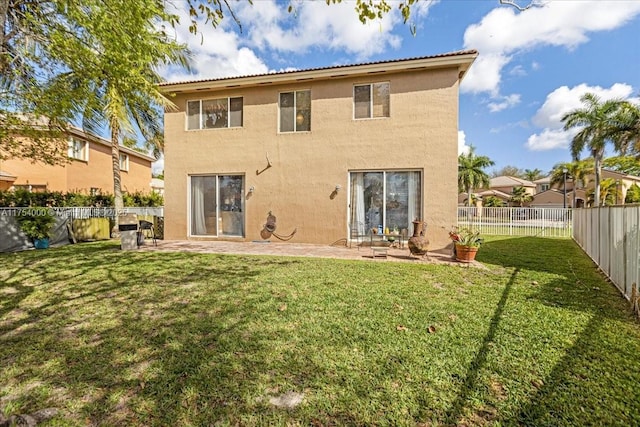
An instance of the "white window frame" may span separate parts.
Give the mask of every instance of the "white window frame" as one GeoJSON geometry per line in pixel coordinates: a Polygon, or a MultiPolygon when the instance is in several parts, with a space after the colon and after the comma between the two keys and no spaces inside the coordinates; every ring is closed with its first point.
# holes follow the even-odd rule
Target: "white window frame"
{"type": "Polygon", "coordinates": [[[129,171],[130,162],[130,158],[129,154],[120,152],[119,155],[119,160],[120,170],[123,171],[129,171]]]}
{"type": "Polygon", "coordinates": [[[77,160],[88,162],[89,158],[89,145],[88,141],[87,141],[72,137],[70,137],[68,143],[68,157],[72,159],[77,160]],[[77,150],[76,144],[80,144],[81,148],[77,150]]]}
{"type": "Polygon", "coordinates": [[[390,81],[381,81],[379,82],[366,83],[358,84],[354,84],[352,92],[353,114],[353,120],[363,120],[382,119],[389,118],[391,114],[391,100],[390,81]],[[376,116],[374,114],[374,98],[373,93],[375,85],[379,85],[381,84],[385,84],[389,86],[388,93],[388,98],[389,110],[388,115],[376,116]],[[369,112],[370,112],[368,117],[356,117],[356,87],[363,87],[368,85],[370,98],[369,101],[369,112]]]}
{"type": "Polygon", "coordinates": [[[222,216],[224,200],[221,200],[220,179],[229,176],[237,176],[242,177],[242,188],[239,194],[245,194],[246,178],[245,174],[224,174],[207,173],[203,174],[195,174],[187,176],[187,233],[188,237],[207,237],[211,238],[230,237],[246,237],[245,224],[247,219],[246,214],[246,198],[243,196],[239,207],[242,214],[242,232],[239,234],[226,234],[221,231],[220,224],[220,220],[222,216]],[[193,178],[201,178],[203,177],[215,179],[215,192],[216,196],[215,207],[215,217],[217,221],[215,234],[201,234],[193,232],[193,178]]]}
{"type": "Polygon", "coordinates": [[[240,128],[244,127],[244,97],[240,96],[229,96],[225,97],[186,100],[185,116],[185,130],[189,131],[208,130],[226,129],[235,128],[240,128]],[[203,126],[202,103],[208,101],[220,100],[223,99],[227,99],[227,125],[223,127],[207,127],[203,126]],[[242,99],[242,118],[240,126],[231,126],[231,116],[230,112],[231,108],[231,99],[242,99]],[[192,103],[198,103],[198,128],[189,128],[189,105],[192,103]]]}
{"type": "Polygon", "coordinates": [[[299,90],[291,90],[283,91],[278,93],[278,132],[285,134],[307,132],[311,132],[311,112],[312,108],[311,89],[301,89],[299,90]],[[303,92],[309,92],[309,130],[298,130],[297,115],[297,94],[303,92]],[[294,128],[292,131],[285,131],[281,130],[281,122],[282,108],[280,103],[282,94],[288,94],[293,93],[293,112],[294,116],[292,117],[294,128]]]}

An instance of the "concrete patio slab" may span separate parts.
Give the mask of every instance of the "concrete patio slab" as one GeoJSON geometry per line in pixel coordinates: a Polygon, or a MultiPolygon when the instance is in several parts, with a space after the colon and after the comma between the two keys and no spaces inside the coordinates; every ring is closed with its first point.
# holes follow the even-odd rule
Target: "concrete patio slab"
{"type": "Polygon", "coordinates": [[[408,248],[403,249],[395,248],[388,248],[387,257],[374,256],[374,252],[370,247],[350,248],[343,245],[320,245],[299,243],[266,241],[240,242],[227,241],[165,240],[158,240],[156,247],[149,239],[138,249],[142,251],[214,253],[221,254],[250,255],[286,256],[362,260],[367,260],[373,262],[401,262],[429,264],[469,265],[455,261],[450,255],[436,252],[430,252],[428,257],[418,257],[412,256],[408,248]]]}

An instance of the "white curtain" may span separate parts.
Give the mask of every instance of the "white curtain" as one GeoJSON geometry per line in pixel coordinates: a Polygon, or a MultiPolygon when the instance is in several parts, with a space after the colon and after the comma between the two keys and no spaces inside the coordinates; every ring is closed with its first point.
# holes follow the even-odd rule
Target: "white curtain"
{"type": "Polygon", "coordinates": [[[352,182],[351,193],[352,202],[351,207],[352,211],[351,213],[352,219],[351,223],[352,231],[356,231],[360,235],[365,235],[365,215],[364,192],[364,177],[363,173],[352,173],[351,176],[352,182]]]}
{"type": "Polygon", "coordinates": [[[420,216],[420,172],[408,172],[408,213],[409,227],[411,227],[411,222],[417,219],[422,219],[420,216]]]}
{"type": "Polygon", "coordinates": [[[206,235],[207,233],[204,208],[204,177],[191,177],[191,190],[192,198],[191,196],[192,222],[192,233],[195,235],[206,235]]]}

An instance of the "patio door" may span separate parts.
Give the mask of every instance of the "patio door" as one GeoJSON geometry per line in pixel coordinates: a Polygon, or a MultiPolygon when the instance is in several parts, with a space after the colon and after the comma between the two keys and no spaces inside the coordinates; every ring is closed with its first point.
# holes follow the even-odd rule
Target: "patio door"
{"type": "Polygon", "coordinates": [[[407,234],[412,232],[412,221],[416,218],[421,218],[421,174],[417,171],[367,171],[367,172],[350,172],[350,230],[355,231],[361,235],[367,234],[372,228],[379,228],[402,231],[406,230],[407,234]]]}
{"type": "Polygon", "coordinates": [[[189,228],[189,236],[239,236],[244,237],[244,175],[195,175],[190,177],[189,228]]]}

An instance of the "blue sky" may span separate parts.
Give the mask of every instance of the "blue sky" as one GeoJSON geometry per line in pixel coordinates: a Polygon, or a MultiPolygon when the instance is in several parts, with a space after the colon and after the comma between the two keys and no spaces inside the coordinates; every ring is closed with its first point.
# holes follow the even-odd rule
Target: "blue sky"
{"type": "MultiPolygon", "coordinates": [[[[579,97],[586,92],[594,92],[602,98],[626,98],[637,102],[640,95],[640,0],[547,0],[523,12],[494,0],[420,0],[412,11],[411,22],[416,25],[417,33],[414,37],[396,9],[398,2],[392,1],[393,11],[381,20],[363,25],[357,18],[353,1],[327,6],[324,0],[291,0],[296,13],[287,13],[288,1],[255,0],[253,5],[231,2],[242,25],[242,33],[228,16],[217,29],[200,24],[201,35],[195,36],[188,34],[186,12],[180,10],[182,25],[175,30],[178,40],[187,43],[192,50],[194,69],[191,74],[175,69],[162,70],[167,81],[180,81],[252,74],[424,56],[466,49],[477,49],[480,55],[463,81],[460,94],[459,151],[475,145],[477,154],[489,156],[495,163],[491,170],[510,165],[523,169],[540,169],[547,172],[558,162],[571,160],[568,147],[573,134],[562,130],[561,115],[581,106],[579,97]]],[[[522,6],[527,0],[517,0],[522,6]]],[[[162,169],[162,161],[155,168],[162,169]]]]}

